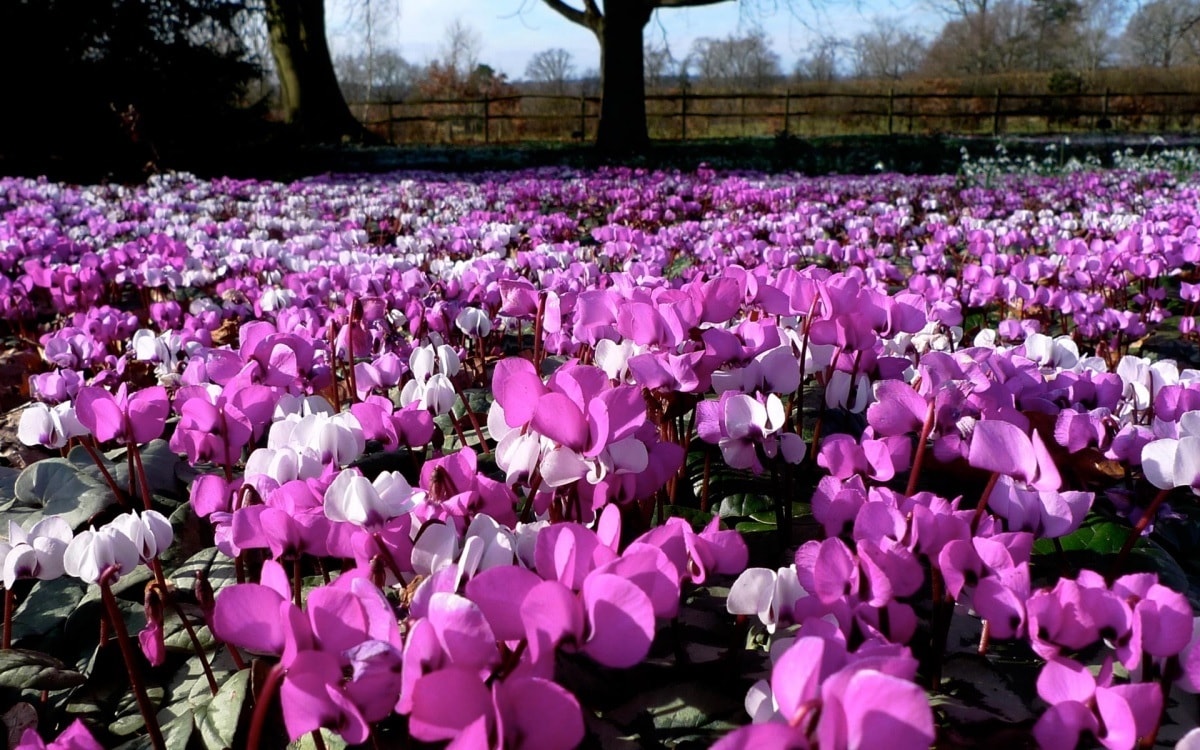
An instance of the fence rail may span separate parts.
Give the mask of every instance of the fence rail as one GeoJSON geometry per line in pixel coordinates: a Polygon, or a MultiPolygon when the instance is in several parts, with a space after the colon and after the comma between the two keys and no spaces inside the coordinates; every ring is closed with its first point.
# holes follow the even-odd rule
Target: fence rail
{"type": "MultiPolygon", "coordinates": [[[[1109,91],[1069,94],[993,92],[987,95],[890,91],[883,93],[788,91],[781,93],[720,93],[681,91],[646,96],[648,126],[653,139],[672,140],[719,137],[788,135],[983,133],[997,136],[1007,133],[1067,133],[1114,129],[1155,131],[1192,130],[1200,123],[1200,92],[1159,91],[1123,93],[1109,91]]],[[[593,136],[600,109],[600,97],[539,94],[520,94],[472,99],[421,99],[357,103],[350,106],[368,126],[394,144],[466,143],[508,143],[555,140],[588,140],[593,136]]]]}

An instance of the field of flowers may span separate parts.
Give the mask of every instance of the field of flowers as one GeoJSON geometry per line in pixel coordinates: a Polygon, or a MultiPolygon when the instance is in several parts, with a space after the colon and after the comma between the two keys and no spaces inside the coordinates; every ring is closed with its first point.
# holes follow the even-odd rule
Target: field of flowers
{"type": "Polygon", "coordinates": [[[1132,747],[1173,746],[1200,722],[1200,508],[1200,364],[1146,356],[1152,335],[1194,351],[1200,291],[1200,178],[1127,158],[1116,171],[1077,166],[1042,175],[978,162],[958,176],[807,177],[742,173],[556,169],[471,175],[326,176],[288,184],[166,175],[134,188],[0,178],[0,337],[28,368],[16,437],[47,457],[0,471],[4,603],[0,711],[11,745],[23,748],[413,748],[717,747],[721,748],[1132,747]]]}

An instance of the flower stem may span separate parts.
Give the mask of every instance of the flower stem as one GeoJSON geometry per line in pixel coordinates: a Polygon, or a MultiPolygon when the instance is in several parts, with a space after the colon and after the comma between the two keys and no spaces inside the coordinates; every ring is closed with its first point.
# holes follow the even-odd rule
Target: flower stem
{"type": "Polygon", "coordinates": [[[118,487],[114,479],[105,466],[103,460],[93,445],[87,439],[81,439],[80,443],[91,457],[104,478],[106,483],[119,503],[124,508],[129,508],[128,495],[118,487]]]}
{"type": "Polygon", "coordinates": [[[115,570],[111,568],[103,573],[98,581],[104,605],[108,614],[108,618],[116,634],[118,645],[122,654],[134,694],[153,746],[158,750],[165,750],[165,742],[154,711],[139,674],[128,632],[108,580],[115,575],[115,570]]]}
{"type": "Polygon", "coordinates": [[[1000,476],[999,472],[993,472],[990,477],[979,499],[970,527],[972,534],[976,532],[981,522],[987,506],[990,495],[994,489],[1000,476]]]}
{"type": "Polygon", "coordinates": [[[1126,539],[1112,567],[1108,580],[1110,584],[1122,573],[1128,557],[1138,540],[1143,534],[1156,514],[1159,508],[1170,494],[1171,489],[1162,489],[1156,495],[1126,539]]]}
{"type": "Polygon", "coordinates": [[[153,505],[151,489],[149,484],[140,453],[140,449],[137,444],[131,442],[127,449],[131,452],[137,470],[138,482],[142,496],[145,510],[151,510],[153,505]]]}
{"type": "Polygon", "coordinates": [[[463,404],[465,413],[471,423],[473,429],[479,442],[480,449],[484,455],[488,455],[490,451],[482,433],[481,425],[476,414],[471,407],[465,393],[459,384],[452,380],[452,383],[457,393],[463,404]]]}
{"type": "Polygon", "coordinates": [[[4,595],[4,603],[2,648],[6,650],[11,648],[12,632],[12,622],[15,605],[15,594],[13,590],[6,588],[4,595]]]}
{"type": "Polygon", "coordinates": [[[912,496],[916,491],[918,481],[925,457],[928,439],[933,427],[935,414],[933,402],[928,407],[926,418],[921,430],[916,447],[916,452],[905,492],[906,496],[912,496]]]}
{"type": "Polygon", "coordinates": [[[271,668],[264,685],[257,698],[247,741],[247,747],[251,750],[259,750],[262,745],[262,733],[268,711],[285,673],[284,669],[278,664],[271,668]]]}

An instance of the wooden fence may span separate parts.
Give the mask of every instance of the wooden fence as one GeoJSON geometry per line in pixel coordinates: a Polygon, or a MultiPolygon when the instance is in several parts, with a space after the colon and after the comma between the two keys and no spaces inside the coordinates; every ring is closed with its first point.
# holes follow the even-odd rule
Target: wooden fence
{"type": "MultiPolygon", "coordinates": [[[[750,93],[697,93],[686,91],[646,96],[648,126],[652,138],[666,140],[792,135],[799,136],[858,134],[1050,134],[1112,130],[1165,132],[1196,129],[1200,122],[1200,92],[1168,92],[1044,94],[1007,93],[997,90],[989,95],[902,92],[891,89],[884,93],[816,92],[750,93]]],[[[523,94],[479,99],[421,99],[351,104],[352,108],[368,126],[394,144],[492,144],[543,141],[585,141],[593,138],[599,114],[600,97],[523,94]]]]}

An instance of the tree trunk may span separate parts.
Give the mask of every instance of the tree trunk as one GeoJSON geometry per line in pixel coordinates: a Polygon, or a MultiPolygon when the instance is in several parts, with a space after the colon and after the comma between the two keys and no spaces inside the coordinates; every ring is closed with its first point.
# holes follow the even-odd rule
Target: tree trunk
{"type": "Polygon", "coordinates": [[[285,121],[295,127],[300,137],[306,141],[335,143],[347,138],[362,140],[369,134],[352,115],[338,85],[326,38],[323,0],[267,0],[266,5],[271,51],[279,77],[282,107],[285,121]]]}
{"type": "Polygon", "coordinates": [[[608,0],[604,16],[595,32],[601,45],[601,109],[596,143],[599,150],[610,155],[625,155],[644,152],[649,146],[646,116],[643,50],[643,29],[650,19],[651,9],[637,0],[608,0]]]}

